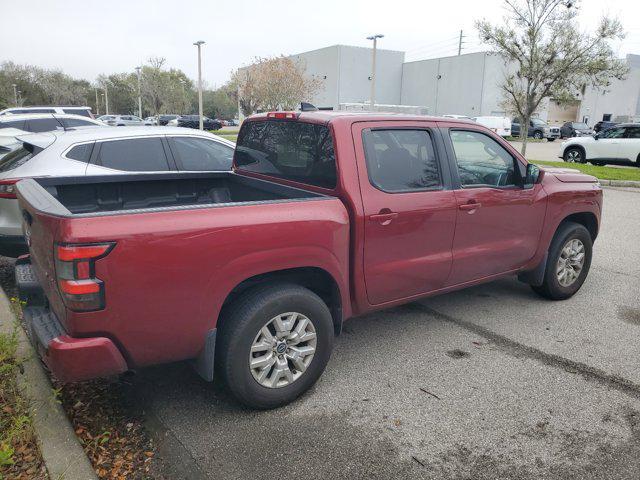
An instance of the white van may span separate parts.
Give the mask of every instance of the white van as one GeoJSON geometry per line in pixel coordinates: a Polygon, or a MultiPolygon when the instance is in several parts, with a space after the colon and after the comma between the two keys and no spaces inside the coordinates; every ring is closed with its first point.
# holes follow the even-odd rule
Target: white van
{"type": "Polygon", "coordinates": [[[473,120],[497,133],[499,135],[503,137],[511,136],[511,121],[508,117],[490,116],[480,116],[473,119],[473,120]]]}

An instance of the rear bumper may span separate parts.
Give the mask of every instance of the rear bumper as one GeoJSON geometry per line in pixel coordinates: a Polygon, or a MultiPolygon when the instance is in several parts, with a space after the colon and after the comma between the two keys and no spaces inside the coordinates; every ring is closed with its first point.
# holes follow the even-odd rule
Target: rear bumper
{"type": "MultiPolygon", "coordinates": [[[[46,306],[29,305],[23,309],[24,319],[30,334],[31,341],[41,358],[56,378],[64,382],[74,382],[123,373],[128,370],[126,361],[112,340],[105,337],[75,338],[68,335],[54,313],[46,306]]],[[[16,280],[21,298],[27,298],[42,297],[42,292],[38,292],[31,266],[27,261],[23,260],[16,265],[16,280]]]]}

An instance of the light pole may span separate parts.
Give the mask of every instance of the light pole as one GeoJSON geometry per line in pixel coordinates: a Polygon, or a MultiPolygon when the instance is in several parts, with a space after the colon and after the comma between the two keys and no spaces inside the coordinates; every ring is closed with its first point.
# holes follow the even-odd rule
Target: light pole
{"type": "Polygon", "coordinates": [[[139,117],[142,118],[142,112],[141,91],[141,72],[142,66],[138,66],[134,68],[137,72],[137,76],[138,104],[138,109],[139,117]]]}
{"type": "Polygon", "coordinates": [[[18,107],[18,97],[17,88],[17,84],[13,83],[15,84],[12,84],[14,91],[15,106],[18,107]]]}
{"type": "Polygon", "coordinates": [[[186,97],[187,99],[186,84],[186,80],[181,78],[180,81],[182,88],[182,102],[181,111],[184,112],[187,110],[185,106],[187,104],[186,97]]]}
{"type": "Polygon", "coordinates": [[[98,90],[99,89],[95,88],[95,92],[96,110],[96,116],[99,116],[99,103],[98,90]]]}
{"type": "Polygon", "coordinates": [[[198,91],[199,125],[199,129],[203,131],[203,111],[202,88],[201,65],[201,47],[205,42],[201,40],[194,43],[193,45],[197,46],[198,52],[198,91]]]}
{"type": "Polygon", "coordinates": [[[108,94],[108,90],[106,86],[104,89],[105,111],[105,115],[109,115],[109,105],[108,94]]]}
{"type": "Polygon", "coordinates": [[[194,43],[193,45],[197,46],[198,52],[198,98],[199,120],[199,129],[203,131],[203,111],[202,88],[201,61],[201,46],[206,43],[201,40],[194,43]]]}
{"type": "Polygon", "coordinates": [[[376,34],[366,38],[373,41],[372,62],[371,85],[371,92],[370,99],[371,109],[373,109],[375,102],[375,92],[376,70],[376,61],[377,39],[385,36],[381,34],[376,34]]]}

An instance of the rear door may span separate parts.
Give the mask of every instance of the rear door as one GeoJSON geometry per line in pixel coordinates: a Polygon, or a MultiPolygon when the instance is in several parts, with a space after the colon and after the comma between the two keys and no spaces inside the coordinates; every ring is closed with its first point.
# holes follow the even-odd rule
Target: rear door
{"type": "Polygon", "coordinates": [[[523,182],[526,167],[499,141],[482,129],[466,126],[443,129],[443,137],[451,160],[452,178],[457,206],[457,220],[452,252],[453,258],[451,273],[447,285],[455,285],[514,270],[520,268],[535,255],[546,209],[546,197],[541,192],[542,186],[538,184],[524,189],[523,182]]]}
{"type": "Polygon", "coordinates": [[[443,167],[444,152],[441,138],[433,122],[367,122],[355,123],[352,128],[365,218],[364,245],[364,271],[368,301],[374,305],[423,294],[443,287],[449,275],[452,261],[451,247],[456,219],[456,204],[448,169],[443,167]]]}

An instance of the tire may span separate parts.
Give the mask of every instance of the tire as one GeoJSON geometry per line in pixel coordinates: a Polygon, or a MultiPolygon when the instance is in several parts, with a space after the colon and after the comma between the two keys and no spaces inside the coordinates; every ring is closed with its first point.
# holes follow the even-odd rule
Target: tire
{"type": "Polygon", "coordinates": [[[533,138],[537,140],[541,140],[543,137],[543,136],[542,132],[538,131],[535,131],[533,135],[533,138]]]}
{"type": "Polygon", "coordinates": [[[570,147],[565,150],[563,157],[564,161],[570,163],[586,163],[585,153],[581,148],[577,147],[570,147]]]}
{"type": "MultiPolygon", "coordinates": [[[[257,287],[246,292],[225,311],[219,333],[219,340],[216,350],[216,366],[228,388],[237,400],[249,407],[257,409],[269,409],[279,407],[290,403],[311,387],[318,379],[323,372],[329,360],[333,348],[334,336],[333,320],[328,307],[318,295],[303,287],[291,284],[277,284],[257,287]],[[315,350],[303,372],[299,371],[290,359],[289,353],[281,354],[278,349],[281,343],[286,343],[288,337],[257,353],[251,353],[253,347],[268,341],[266,337],[262,336],[263,327],[271,328],[270,333],[276,333],[274,318],[288,319],[293,317],[279,316],[295,312],[301,318],[306,317],[315,330],[315,350]],[[250,368],[250,358],[257,358],[263,355],[277,363],[280,357],[291,374],[291,378],[283,378],[278,372],[276,363],[257,371],[250,368]],[[265,386],[253,375],[260,375],[267,367],[269,372],[263,381],[270,384],[281,381],[285,385],[265,386]]],[[[308,348],[312,341],[291,346],[308,348]]],[[[271,338],[275,340],[275,334],[271,338]]]]}
{"type": "Polygon", "coordinates": [[[560,225],[551,243],[545,269],[544,279],[542,285],[538,286],[532,286],[533,290],[540,295],[545,298],[553,300],[563,300],[571,297],[580,289],[586,278],[590,267],[592,256],[592,240],[589,232],[583,225],[572,222],[565,222],[560,225]],[[566,246],[575,239],[583,245],[584,258],[583,263],[578,275],[569,285],[563,285],[559,279],[559,275],[558,271],[560,258],[566,246]]]}

